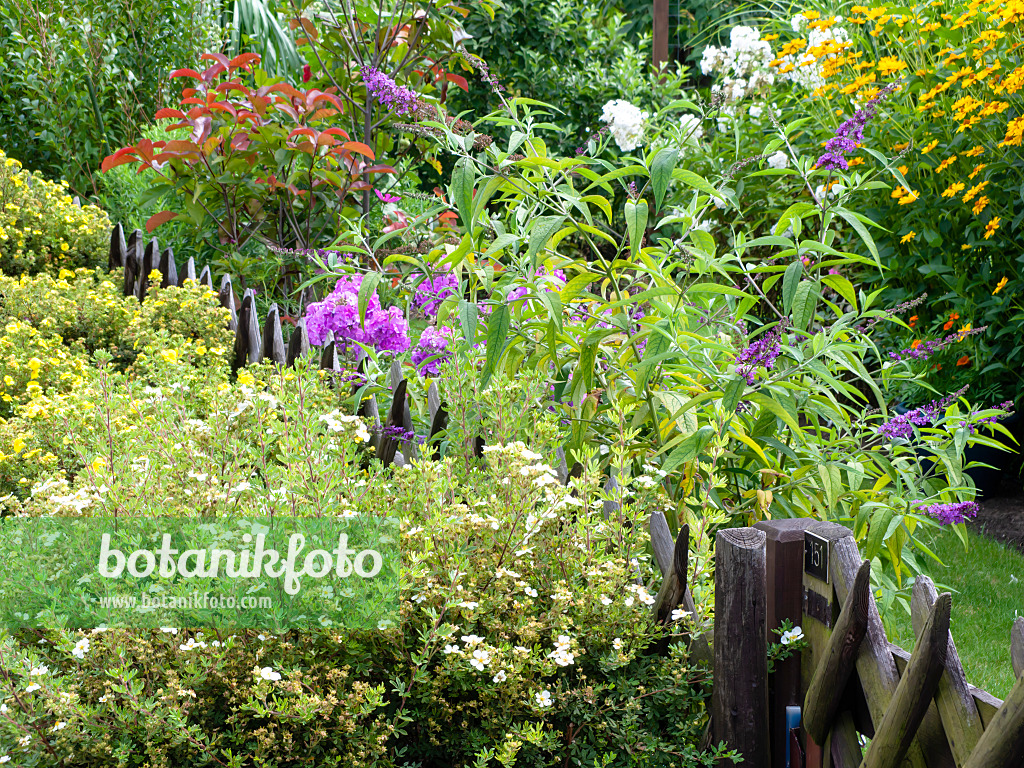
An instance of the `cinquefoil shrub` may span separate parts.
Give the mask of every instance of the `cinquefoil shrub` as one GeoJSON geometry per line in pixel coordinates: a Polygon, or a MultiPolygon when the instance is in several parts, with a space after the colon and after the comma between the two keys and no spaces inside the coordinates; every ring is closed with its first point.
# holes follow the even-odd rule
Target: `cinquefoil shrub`
{"type": "Polygon", "coordinates": [[[95,267],[107,260],[107,245],[111,224],[105,212],[93,205],[77,206],[68,191],[66,182],[53,183],[23,169],[21,163],[0,151],[0,272],[10,275],[46,271],[56,274],[60,268],[95,267]]]}

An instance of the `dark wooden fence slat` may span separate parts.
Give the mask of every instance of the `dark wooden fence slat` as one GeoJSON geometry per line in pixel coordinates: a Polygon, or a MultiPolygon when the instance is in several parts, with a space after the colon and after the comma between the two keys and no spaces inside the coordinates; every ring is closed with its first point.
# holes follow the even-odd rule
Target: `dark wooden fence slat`
{"type": "Polygon", "coordinates": [[[159,268],[162,275],[161,287],[178,286],[178,274],[173,249],[169,246],[161,253],[159,268]]]}
{"type": "Polygon", "coordinates": [[[848,710],[843,710],[836,719],[826,744],[826,749],[831,759],[831,768],[858,768],[862,759],[862,753],[853,716],[848,710]]]}
{"type": "Polygon", "coordinates": [[[193,257],[190,256],[187,260],[183,268],[178,277],[178,285],[182,286],[186,280],[196,280],[195,262],[193,257]]]}
{"type": "Polygon", "coordinates": [[[212,290],[213,288],[213,283],[212,274],[209,265],[204,266],[199,275],[198,280],[201,284],[206,286],[212,290]]]}
{"type": "Polygon", "coordinates": [[[286,354],[278,306],[275,302],[270,307],[264,324],[262,358],[269,359],[280,365],[284,365],[286,361],[286,354]]]}
{"type": "Polygon", "coordinates": [[[951,594],[943,593],[934,603],[912,653],[910,662],[900,681],[881,722],[877,724],[875,734],[861,764],[862,768],[898,768],[910,748],[934,696],[946,664],[951,606],[951,594]]]}
{"type": "Polygon", "coordinates": [[[127,245],[126,258],[124,272],[123,294],[126,296],[137,295],[136,285],[142,268],[143,257],[142,234],[140,230],[134,230],[129,237],[127,245]]]}
{"type": "Polygon", "coordinates": [[[337,370],[337,358],[335,340],[335,335],[333,331],[327,331],[320,348],[320,355],[318,365],[320,369],[325,370],[333,371],[337,370]]]}
{"type": "Polygon", "coordinates": [[[145,247],[141,269],[136,281],[135,289],[136,295],[140,301],[144,300],[148,287],[150,273],[158,266],[160,257],[159,252],[159,246],[157,238],[153,237],[145,247]]]}
{"type": "MultiPolygon", "coordinates": [[[[935,701],[948,744],[957,765],[962,765],[970,755],[984,731],[979,713],[973,699],[968,690],[966,676],[958,655],[953,638],[950,632],[946,654],[945,669],[939,683],[935,701]]],[[[913,587],[911,605],[912,622],[915,634],[921,635],[929,612],[939,595],[931,579],[926,576],[918,576],[913,587]]]]}
{"type": "Polygon", "coordinates": [[[687,589],[688,567],[689,527],[684,524],[681,528],[675,543],[669,572],[663,579],[661,588],[652,607],[652,614],[656,620],[663,624],[668,624],[671,620],[671,614],[682,602],[684,593],[687,589]]]}
{"type": "Polygon", "coordinates": [[[229,330],[233,332],[237,330],[238,326],[238,317],[236,305],[237,300],[233,288],[230,276],[225,274],[222,278],[218,294],[221,305],[229,309],[230,315],[228,326],[229,330]]]}
{"type": "MultiPolygon", "coordinates": [[[[795,625],[802,625],[803,601],[804,536],[809,519],[763,520],[753,527],[766,533],[766,604],[769,638],[787,619],[795,625]]],[[[802,653],[795,653],[788,659],[776,661],[769,692],[770,732],[773,766],[784,766],[788,733],[786,725],[786,707],[803,705],[801,682],[802,653]]]]}
{"type": "Polygon", "coordinates": [[[125,265],[127,256],[127,247],[122,225],[119,223],[112,228],[110,242],[110,249],[108,259],[108,271],[112,272],[123,269],[125,265]]]}
{"type": "Polygon", "coordinates": [[[309,355],[311,348],[306,327],[306,322],[305,318],[300,318],[290,336],[287,349],[286,362],[287,366],[292,366],[300,358],[309,355]]]}
{"type": "Polygon", "coordinates": [[[1011,661],[1015,676],[1019,678],[1024,676],[1024,617],[1017,617],[1014,622],[1011,629],[1010,651],[1011,655],[1011,661]]]}
{"type": "Polygon", "coordinates": [[[747,768],[770,768],[768,704],[765,573],[765,532],[751,528],[723,529],[716,534],[714,661],[714,683],[712,693],[713,743],[723,742],[740,753],[747,768]]]}
{"type": "Polygon", "coordinates": [[[857,654],[867,630],[868,606],[870,599],[870,563],[864,560],[860,568],[834,627],[826,649],[808,686],[804,701],[803,718],[805,729],[818,744],[824,744],[841,705],[847,684],[854,670],[857,654]]]}
{"type": "Polygon", "coordinates": [[[257,317],[256,316],[255,297],[252,289],[248,289],[243,296],[236,329],[235,348],[235,366],[238,367],[259,362],[262,356],[262,345],[257,317]]]}
{"type": "MultiPolygon", "coordinates": [[[[869,604],[868,626],[856,664],[858,676],[869,708],[872,721],[877,729],[899,684],[900,679],[876,604],[872,598],[869,604]]],[[[835,588],[835,592],[841,602],[845,601],[863,561],[852,533],[847,529],[831,523],[816,523],[809,529],[831,542],[830,569],[835,588]]],[[[912,768],[928,768],[921,746],[915,741],[907,752],[906,758],[912,768]]]]}

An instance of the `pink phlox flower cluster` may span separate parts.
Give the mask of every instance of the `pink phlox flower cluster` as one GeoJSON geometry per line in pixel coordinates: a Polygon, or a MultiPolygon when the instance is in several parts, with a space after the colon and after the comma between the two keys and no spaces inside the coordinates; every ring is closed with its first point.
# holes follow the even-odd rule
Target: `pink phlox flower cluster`
{"type": "Polygon", "coordinates": [[[322,301],[310,305],[307,310],[306,327],[311,345],[320,345],[324,343],[328,332],[333,332],[336,341],[343,350],[353,346],[347,342],[356,342],[373,347],[382,352],[400,353],[409,349],[408,325],[399,307],[382,308],[378,295],[372,295],[366,310],[365,324],[360,323],[358,307],[358,294],[363,279],[360,274],[340,278],[331,294],[322,301]]]}
{"type": "Polygon", "coordinates": [[[417,287],[413,301],[413,305],[425,315],[432,318],[436,316],[437,310],[440,305],[447,297],[456,295],[459,285],[458,277],[451,273],[443,273],[424,280],[417,287]]]}
{"type": "Polygon", "coordinates": [[[432,326],[428,326],[421,335],[412,353],[412,361],[420,376],[437,376],[440,372],[440,365],[451,358],[455,337],[453,328],[447,327],[436,328],[432,326]]]}

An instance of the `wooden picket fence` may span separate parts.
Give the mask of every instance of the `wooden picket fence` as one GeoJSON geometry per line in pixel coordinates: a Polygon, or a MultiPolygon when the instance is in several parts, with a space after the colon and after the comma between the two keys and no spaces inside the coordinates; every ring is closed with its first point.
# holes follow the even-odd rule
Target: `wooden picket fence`
{"type": "Polygon", "coordinates": [[[1016,619],[1010,635],[1010,660],[1018,680],[1005,702],[967,683],[949,628],[952,601],[949,593],[939,595],[928,577],[918,577],[913,588],[912,617],[917,643],[910,654],[887,639],[870,586],[870,565],[862,560],[851,530],[831,523],[796,519],[760,522],[753,528],[720,530],[716,541],[714,657],[712,737],[740,750],[747,766],[770,768],[858,768],[1021,768],[1024,764],[1024,618],[1016,619]],[[802,627],[809,647],[797,657],[779,663],[770,677],[765,662],[769,632],[787,619],[802,627]],[[799,707],[799,729],[786,720],[799,707]]]}

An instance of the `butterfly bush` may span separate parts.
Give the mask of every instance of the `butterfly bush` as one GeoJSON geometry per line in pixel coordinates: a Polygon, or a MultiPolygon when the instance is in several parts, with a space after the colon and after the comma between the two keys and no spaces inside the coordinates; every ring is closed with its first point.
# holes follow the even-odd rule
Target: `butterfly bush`
{"type": "Polygon", "coordinates": [[[406,351],[410,345],[409,328],[400,308],[393,306],[387,309],[382,308],[379,297],[375,293],[370,297],[365,316],[365,322],[360,321],[358,301],[359,291],[363,278],[360,274],[339,278],[333,291],[323,301],[310,304],[306,314],[306,326],[311,344],[322,345],[331,332],[342,348],[351,349],[354,345],[349,342],[371,346],[382,352],[397,353],[406,351]]]}

